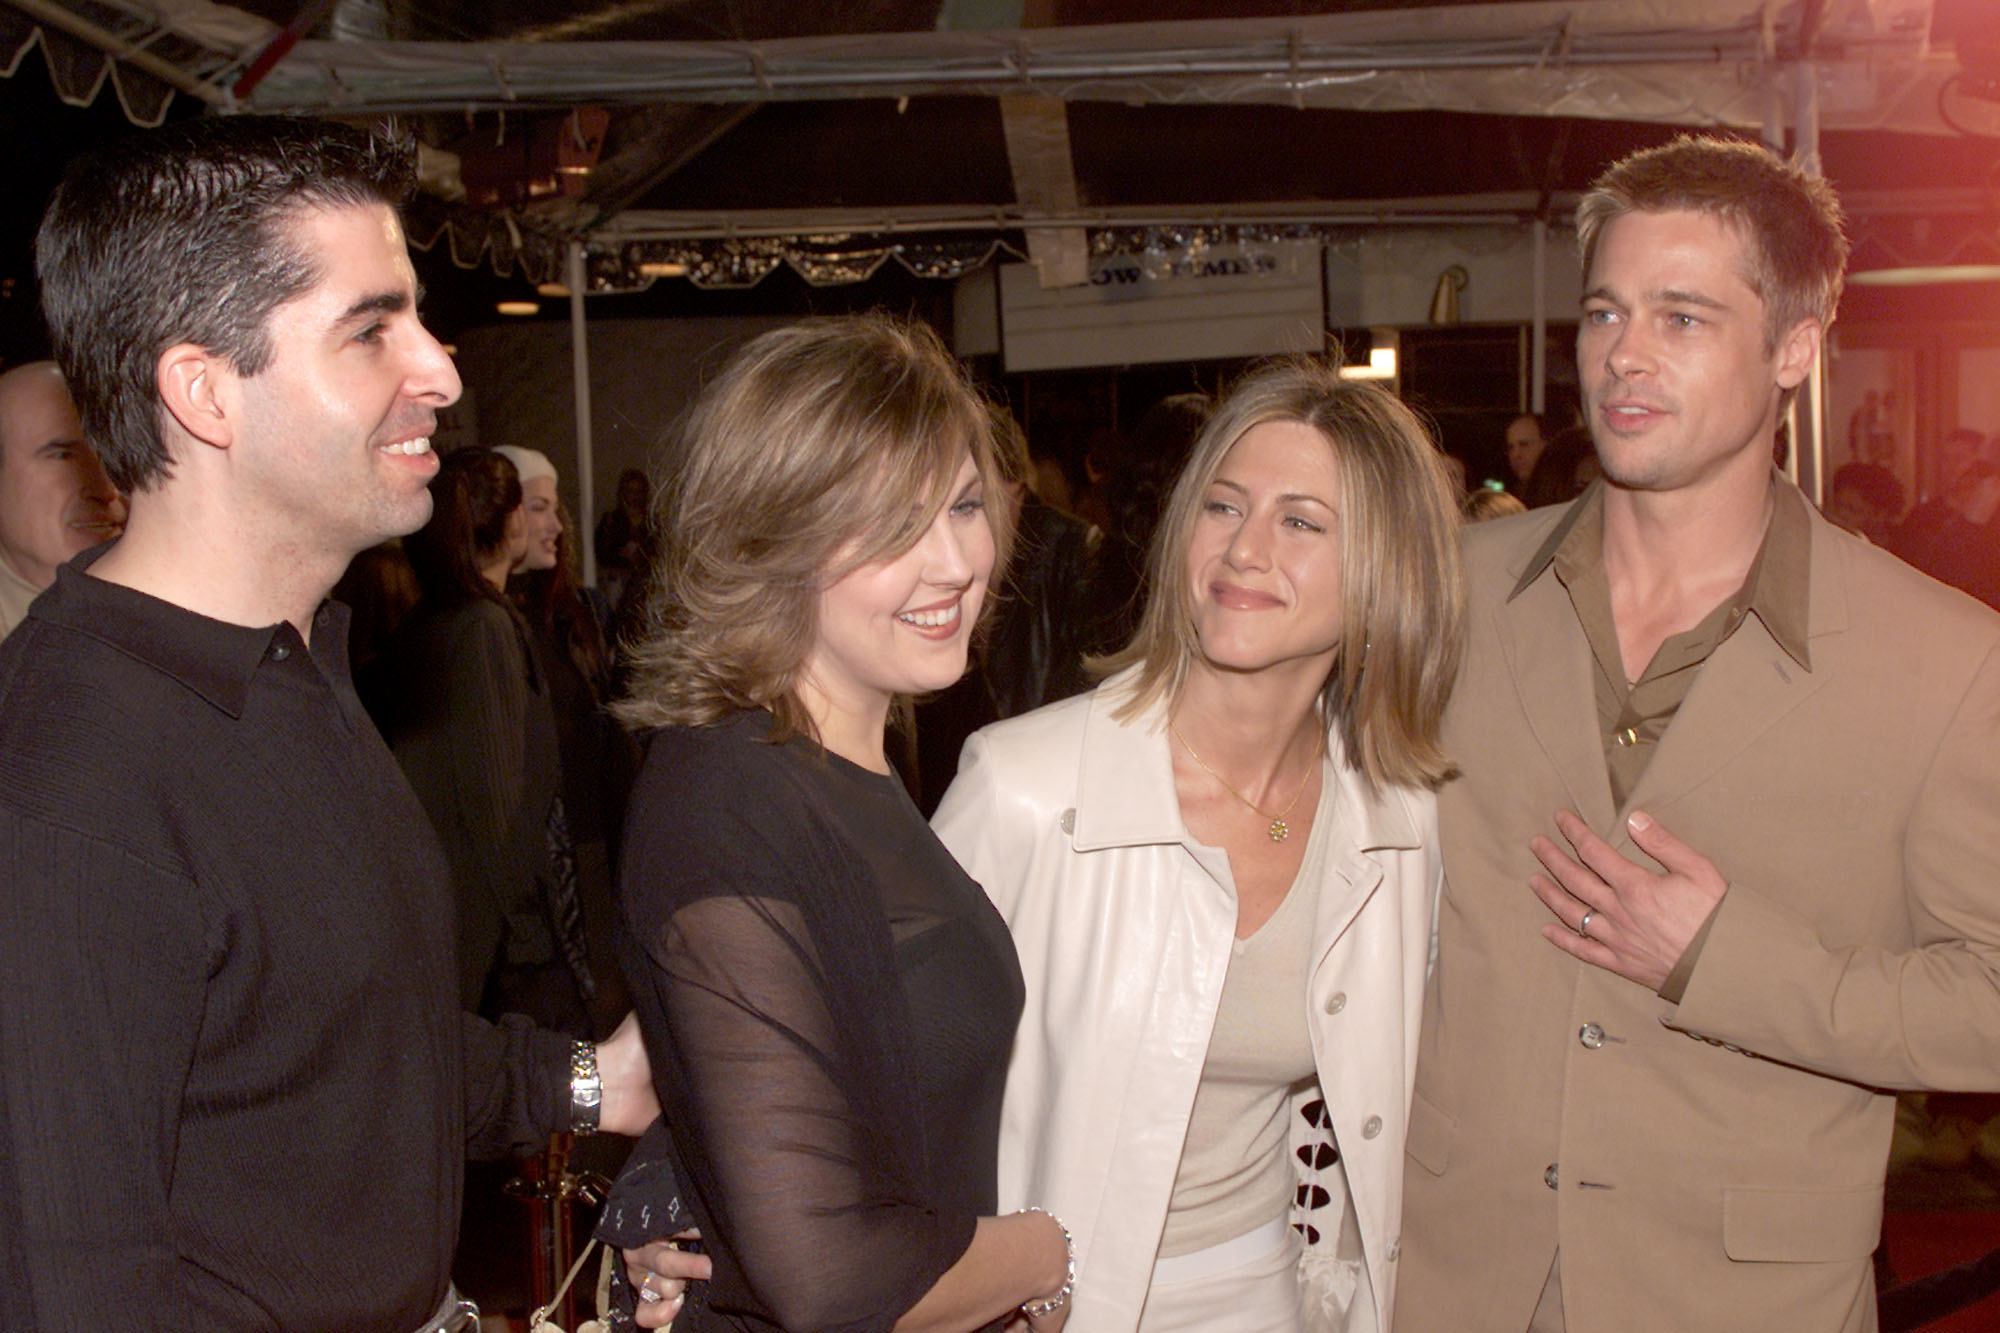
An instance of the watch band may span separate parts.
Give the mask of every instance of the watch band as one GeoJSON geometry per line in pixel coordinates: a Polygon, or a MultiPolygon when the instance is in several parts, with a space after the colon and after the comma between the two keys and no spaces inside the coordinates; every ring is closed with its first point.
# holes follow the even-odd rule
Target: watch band
{"type": "Polygon", "coordinates": [[[603,1092],[595,1044],[586,1041],[577,1041],[572,1048],[570,1060],[571,1117],[570,1132],[580,1134],[597,1132],[600,1122],[603,1092]]]}

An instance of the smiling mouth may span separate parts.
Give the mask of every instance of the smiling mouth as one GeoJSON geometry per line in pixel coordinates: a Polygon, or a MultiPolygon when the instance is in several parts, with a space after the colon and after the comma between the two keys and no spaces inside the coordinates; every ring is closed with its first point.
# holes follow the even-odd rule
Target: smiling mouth
{"type": "Polygon", "coordinates": [[[420,437],[383,446],[383,451],[388,453],[414,456],[430,453],[432,446],[429,436],[420,437]]]}
{"type": "Polygon", "coordinates": [[[1283,605],[1282,600],[1271,594],[1229,583],[1218,582],[1211,585],[1211,594],[1218,605],[1230,610],[1250,610],[1275,609],[1283,605]]]}
{"type": "Polygon", "coordinates": [[[898,613],[897,619],[918,628],[939,629],[953,625],[960,619],[962,603],[954,600],[949,606],[936,609],[898,613]]]}

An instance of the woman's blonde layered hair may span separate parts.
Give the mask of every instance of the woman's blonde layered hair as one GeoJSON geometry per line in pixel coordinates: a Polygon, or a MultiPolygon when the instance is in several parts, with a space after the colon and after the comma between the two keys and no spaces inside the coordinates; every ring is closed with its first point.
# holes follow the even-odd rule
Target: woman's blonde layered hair
{"type": "Polygon", "coordinates": [[[1459,560],[1459,521],[1452,483],[1422,422],[1395,396],[1366,382],[1342,380],[1333,367],[1303,357],[1257,367],[1234,385],[1207,422],[1169,499],[1149,557],[1152,592],[1131,643],[1101,664],[1107,669],[1138,668],[1133,695],[1119,710],[1125,721],[1177,696],[1200,649],[1194,626],[1189,551],[1206,495],[1232,446],[1251,428],[1269,422],[1297,422],[1316,429],[1335,458],[1344,618],[1337,659],[1321,694],[1322,713],[1370,787],[1436,785],[1452,772],[1438,739],[1442,715],[1457,673],[1464,638],[1465,598],[1459,560]]]}
{"type": "Polygon", "coordinates": [[[872,314],[805,321],[763,334],[742,347],[690,408],[656,491],[654,513],[660,548],[642,627],[631,646],[632,692],[616,711],[630,726],[703,725],[742,708],[768,708],[777,718],[773,738],[816,734],[796,686],[818,634],[818,600],[822,587],[857,567],[908,551],[946,504],[962,458],[971,456],[984,482],[997,553],[992,582],[997,585],[1009,542],[986,403],[933,332],[918,325],[872,314]]]}

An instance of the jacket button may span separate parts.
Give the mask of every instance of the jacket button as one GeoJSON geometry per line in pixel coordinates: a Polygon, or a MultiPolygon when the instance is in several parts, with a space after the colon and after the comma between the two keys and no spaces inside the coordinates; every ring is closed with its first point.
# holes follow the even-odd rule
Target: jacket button
{"type": "Polygon", "coordinates": [[[1383,1127],[1383,1120],[1378,1116],[1370,1116],[1361,1129],[1364,1138],[1371,1139],[1378,1137],[1383,1127]]]}
{"type": "Polygon", "coordinates": [[[1604,1045],[1606,1037],[1604,1030],[1601,1026],[1593,1022],[1585,1024],[1579,1031],[1579,1040],[1581,1045],[1588,1049],[1599,1049],[1604,1045]]]}
{"type": "Polygon", "coordinates": [[[1335,992],[1325,1001],[1324,1010],[1327,1015],[1337,1015],[1343,1011],[1347,1003],[1347,998],[1344,992],[1335,992]]]}
{"type": "Polygon", "coordinates": [[[1553,1191],[1559,1188],[1559,1176],[1557,1164],[1550,1164],[1545,1169],[1543,1176],[1544,1184],[1553,1191]]]}
{"type": "Polygon", "coordinates": [[[1396,1240],[1391,1242],[1386,1252],[1386,1256],[1389,1262],[1395,1262],[1399,1260],[1400,1254],[1400,1241],[1396,1240]]]}
{"type": "Polygon", "coordinates": [[[290,655],[290,647],[283,643],[274,643],[269,650],[269,656],[272,661],[284,662],[290,655]]]}
{"type": "Polygon", "coordinates": [[[1066,808],[1060,816],[1060,824],[1062,831],[1066,834],[1074,834],[1076,815],[1075,808],[1066,808]]]}
{"type": "Polygon", "coordinates": [[[1622,747],[1629,747],[1636,744],[1638,739],[1635,729],[1627,727],[1616,733],[1615,738],[1618,745],[1622,747]]]}

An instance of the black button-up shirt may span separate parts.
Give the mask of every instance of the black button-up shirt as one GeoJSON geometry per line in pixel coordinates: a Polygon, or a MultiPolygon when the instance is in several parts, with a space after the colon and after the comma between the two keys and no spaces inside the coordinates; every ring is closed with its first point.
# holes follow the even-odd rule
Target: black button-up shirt
{"type": "Polygon", "coordinates": [[[496,1029],[458,1011],[447,872],[425,815],[356,699],[346,668],[344,607],[320,609],[309,648],[289,624],[253,629],[223,624],[70,567],[0,648],[0,1282],[0,1325],[11,1328],[410,1330],[432,1313],[448,1284],[465,1153],[493,1155],[561,1128],[567,1111],[566,1041],[515,1022],[496,1029]]]}

